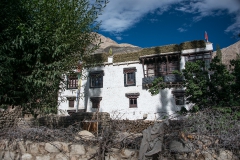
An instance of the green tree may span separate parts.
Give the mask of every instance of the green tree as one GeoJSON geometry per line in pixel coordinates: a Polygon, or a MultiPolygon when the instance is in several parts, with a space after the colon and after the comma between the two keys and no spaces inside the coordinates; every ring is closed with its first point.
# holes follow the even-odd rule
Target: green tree
{"type": "Polygon", "coordinates": [[[64,83],[62,75],[76,68],[78,61],[98,47],[96,46],[90,48],[89,46],[98,39],[94,33],[98,28],[100,24],[96,20],[106,3],[106,1],[97,1],[91,4],[88,0],[2,0],[0,3],[1,12],[0,27],[0,105],[16,105],[20,106],[24,109],[32,112],[41,110],[49,111],[56,110],[57,102],[57,94],[59,89],[59,84],[64,83]]]}
{"type": "MultiPolygon", "coordinates": [[[[183,85],[186,89],[185,90],[186,102],[194,104],[193,110],[196,111],[203,108],[212,107],[230,107],[240,105],[240,59],[232,60],[231,63],[234,69],[233,71],[227,70],[226,66],[221,63],[219,58],[217,55],[212,61],[209,69],[205,69],[205,65],[203,61],[189,62],[185,63],[185,69],[181,72],[177,73],[184,77],[183,85]]],[[[163,89],[167,87],[166,86],[162,78],[158,78],[153,81],[149,90],[149,92],[153,95],[159,94],[159,89],[163,89]]]]}
{"type": "Polygon", "coordinates": [[[217,45],[216,50],[216,57],[217,55],[219,59],[222,64],[222,53],[219,45],[217,45]]]}

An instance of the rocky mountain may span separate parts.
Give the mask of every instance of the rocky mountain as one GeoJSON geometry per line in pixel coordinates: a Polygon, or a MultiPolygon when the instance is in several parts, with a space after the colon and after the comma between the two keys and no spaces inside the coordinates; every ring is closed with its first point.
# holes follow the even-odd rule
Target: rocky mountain
{"type": "Polygon", "coordinates": [[[100,34],[97,34],[99,40],[100,38],[101,40],[100,48],[94,52],[97,53],[105,53],[103,52],[108,53],[111,47],[112,50],[113,55],[114,54],[121,53],[126,53],[135,52],[141,50],[142,48],[130,44],[124,43],[119,44],[113,40],[100,34]]]}
{"type": "MultiPolygon", "coordinates": [[[[228,67],[230,63],[230,60],[235,59],[236,59],[238,53],[239,55],[240,53],[240,41],[237,42],[225,48],[223,48],[221,49],[222,55],[222,60],[223,64],[227,65],[228,67]]],[[[216,51],[214,51],[213,54],[213,56],[216,56],[216,51]]]]}

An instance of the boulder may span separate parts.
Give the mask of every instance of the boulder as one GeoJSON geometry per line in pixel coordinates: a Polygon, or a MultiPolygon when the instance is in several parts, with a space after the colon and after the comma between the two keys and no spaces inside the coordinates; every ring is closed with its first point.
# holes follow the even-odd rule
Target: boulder
{"type": "Polygon", "coordinates": [[[181,153],[186,152],[191,152],[193,151],[193,147],[194,147],[192,143],[190,142],[188,142],[184,141],[185,142],[178,140],[180,141],[174,140],[170,143],[169,148],[171,152],[181,153]]]}
{"type": "Polygon", "coordinates": [[[95,136],[90,132],[86,130],[83,130],[78,133],[78,134],[82,139],[87,140],[91,140],[95,139],[95,136]]]}
{"type": "Polygon", "coordinates": [[[32,160],[33,158],[33,156],[31,154],[25,153],[21,156],[21,160],[32,160]]]}
{"type": "Polygon", "coordinates": [[[61,143],[59,142],[55,142],[51,143],[46,143],[45,146],[45,150],[51,153],[57,153],[61,151],[62,147],[61,143]]]}
{"type": "Polygon", "coordinates": [[[79,145],[75,144],[77,145],[71,145],[71,150],[70,154],[76,155],[75,154],[81,155],[85,155],[86,153],[85,147],[83,145],[79,145]]]}

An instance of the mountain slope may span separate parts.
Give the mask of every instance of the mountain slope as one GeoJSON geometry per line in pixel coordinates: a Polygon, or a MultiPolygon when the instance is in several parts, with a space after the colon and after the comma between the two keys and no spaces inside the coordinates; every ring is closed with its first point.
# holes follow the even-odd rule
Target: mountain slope
{"type": "MultiPolygon", "coordinates": [[[[227,65],[228,67],[230,63],[230,60],[235,59],[236,59],[238,53],[239,55],[240,53],[240,41],[237,42],[225,48],[223,48],[221,49],[222,55],[222,60],[223,64],[227,65]]],[[[213,57],[216,56],[216,51],[213,52],[213,57]]]]}

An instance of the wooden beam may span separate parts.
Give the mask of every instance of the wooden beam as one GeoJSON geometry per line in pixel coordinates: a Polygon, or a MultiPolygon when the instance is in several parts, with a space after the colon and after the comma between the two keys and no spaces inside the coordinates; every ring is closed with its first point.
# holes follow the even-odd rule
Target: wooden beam
{"type": "Polygon", "coordinates": [[[145,58],[143,58],[142,60],[142,64],[144,79],[145,77],[145,73],[144,66],[145,58]]]}

